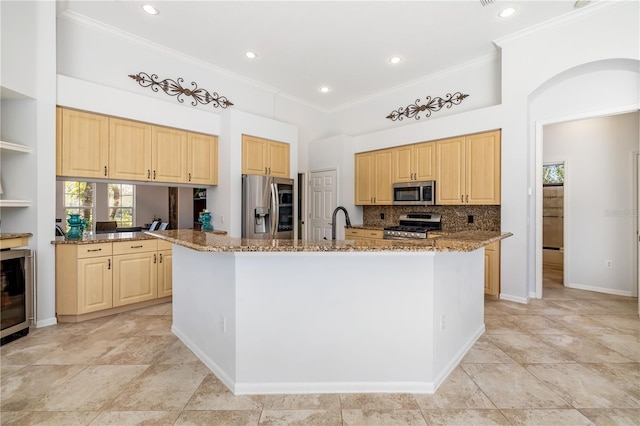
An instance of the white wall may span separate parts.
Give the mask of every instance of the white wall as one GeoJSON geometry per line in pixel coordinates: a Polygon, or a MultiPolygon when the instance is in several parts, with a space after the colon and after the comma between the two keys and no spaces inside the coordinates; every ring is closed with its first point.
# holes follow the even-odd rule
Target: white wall
{"type": "Polygon", "coordinates": [[[37,304],[34,319],[38,327],[55,323],[55,267],[54,248],[50,243],[55,235],[54,221],[55,217],[55,103],[56,7],[55,2],[0,2],[1,24],[0,30],[2,53],[1,57],[2,109],[2,138],[16,137],[12,142],[23,143],[32,147],[34,151],[16,162],[23,168],[16,173],[23,180],[15,182],[16,170],[12,171],[3,163],[3,175],[12,172],[11,180],[25,197],[33,202],[30,208],[2,209],[2,232],[31,232],[30,248],[35,249],[37,278],[36,287],[37,304]]]}
{"type": "Polygon", "coordinates": [[[565,194],[568,206],[565,217],[568,239],[565,246],[565,252],[568,281],[565,286],[626,295],[631,295],[634,284],[634,268],[635,220],[633,195],[633,153],[639,151],[639,113],[635,112],[544,126],[544,161],[566,159],[566,179],[565,194]],[[614,267],[610,269],[603,268],[605,259],[613,260],[614,267]]]}

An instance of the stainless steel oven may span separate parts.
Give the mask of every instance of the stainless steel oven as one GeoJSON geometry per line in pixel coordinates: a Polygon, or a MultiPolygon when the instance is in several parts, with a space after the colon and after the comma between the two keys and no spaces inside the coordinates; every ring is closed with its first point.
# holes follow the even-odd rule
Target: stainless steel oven
{"type": "Polygon", "coordinates": [[[0,319],[1,325],[0,344],[4,344],[17,338],[28,334],[31,323],[32,315],[33,256],[31,250],[25,249],[0,250],[0,319]]]}
{"type": "Polygon", "coordinates": [[[397,183],[393,184],[393,205],[434,205],[435,201],[435,181],[417,181],[415,182],[411,182],[397,183]]]}

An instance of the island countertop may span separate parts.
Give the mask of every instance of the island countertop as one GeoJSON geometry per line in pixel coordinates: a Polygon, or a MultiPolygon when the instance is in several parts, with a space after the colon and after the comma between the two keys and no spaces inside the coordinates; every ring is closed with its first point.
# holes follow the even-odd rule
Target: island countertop
{"type": "Polygon", "coordinates": [[[429,238],[422,240],[368,240],[364,241],[342,240],[259,240],[230,237],[213,233],[191,230],[168,230],[166,231],[146,231],[147,235],[157,238],[198,251],[207,252],[352,252],[393,252],[420,251],[443,252],[470,252],[513,235],[508,232],[504,233],[487,231],[467,231],[447,234],[434,238],[429,238]]]}

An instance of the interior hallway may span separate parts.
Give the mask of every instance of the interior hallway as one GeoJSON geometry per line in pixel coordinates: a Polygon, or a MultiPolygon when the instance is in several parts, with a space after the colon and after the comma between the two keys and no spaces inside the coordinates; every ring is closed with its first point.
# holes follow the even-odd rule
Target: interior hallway
{"type": "Polygon", "coordinates": [[[31,335],[0,347],[1,380],[0,424],[5,425],[127,425],[131,424],[168,425],[292,425],[459,425],[492,424],[573,425],[640,425],[640,321],[637,315],[637,299],[563,288],[550,276],[545,279],[544,298],[525,305],[502,301],[485,302],[486,332],[434,395],[406,394],[349,394],[234,396],[171,332],[171,303],[79,324],[64,324],[33,330],[31,335]]]}

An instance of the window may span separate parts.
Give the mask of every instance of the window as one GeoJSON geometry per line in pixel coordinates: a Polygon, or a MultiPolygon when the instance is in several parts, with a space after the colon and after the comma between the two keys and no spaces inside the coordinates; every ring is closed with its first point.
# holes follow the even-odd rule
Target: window
{"type": "MultiPolygon", "coordinates": [[[[85,219],[87,223],[87,230],[93,229],[93,224],[94,196],[95,188],[94,183],[77,181],[64,181],[64,205],[65,217],[68,217],[70,213],[80,214],[80,217],[85,219]]],[[[69,230],[69,225],[65,222],[65,227],[67,233],[69,230]]]]}
{"type": "Polygon", "coordinates": [[[130,184],[120,184],[108,183],[108,208],[109,220],[116,221],[118,227],[130,227],[134,226],[134,190],[135,186],[130,184]]]}
{"type": "Polygon", "coordinates": [[[543,165],[543,186],[556,185],[564,185],[564,163],[550,163],[543,165]]]}

